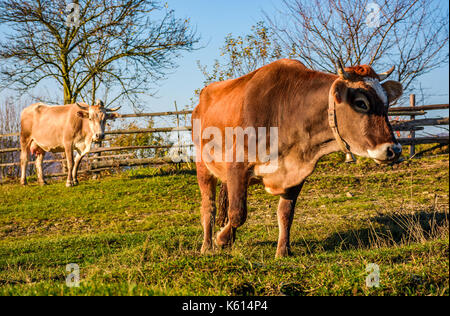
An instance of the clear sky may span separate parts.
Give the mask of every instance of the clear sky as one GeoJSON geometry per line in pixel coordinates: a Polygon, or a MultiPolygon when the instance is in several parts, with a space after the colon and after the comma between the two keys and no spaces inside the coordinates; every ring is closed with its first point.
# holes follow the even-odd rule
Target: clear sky
{"type": "MultiPolygon", "coordinates": [[[[174,109],[175,100],[181,109],[190,103],[190,99],[194,96],[194,89],[202,88],[204,79],[197,65],[199,59],[203,65],[211,66],[216,58],[220,58],[220,48],[223,44],[225,36],[230,33],[237,35],[244,35],[249,33],[252,25],[261,20],[263,10],[269,14],[280,4],[280,0],[168,0],[169,7],[175,10],[176,16],[180,18],[190,18],[192,25],[196,27],[202,38],[201,45],[205,48],[189,53],[184,53],[178,61],[179,67],[168,75],[168,79],[161,82],[156,97],[147,99],[146,106],[146,111],[169,111],[174,109]]],[[[433,92],[435,96],[427,100],[427,103],[448,103],[449,85],[449,65],[426,75],[421,78],[422,88],[431,89],[426,92],[433,92]]],[[[53,91],[55,87],[48,87],[47,91],[53,91]]],[[[131,109],[123,109],[128,113],[131,109]]]]}
{"type": "Polygon", "coordinates": [[[215,59],[220,58],[220,47],[223,45],[225,37],[230,33],[237,35],[241,35],[249,33],[252,26],[262,19],[262,10],[269,10],[274,8],[274,3],[278,1],[268,0],[229,0],[225,1],[209,0],[168,0],[169,6],[174,9],[177,17],[190,17],[192,24],[197,27],[198,32],[202,37],[201,44],[206,47],[194,52],[185,54],[179,61],[180,67],[163,82],[158,94],[158,99],[154,100],[155,105],[151,104],[149,108],[157,110],[162,109],[173,109],[173,104],[176,100],[178,105],[183,106],[190,103],[190,99],[194,94],[194,90],[202,87],[204,78],[197,66],[197,61],[200,60],[203,65],[212,65],[215,59]]]}
{"type": "MultiPolygon", "coordinates": [[[[174,9],[178,17],[190,17],[192,24],[197,26],[198,31],[202,36],[202,43],[208,46],[200,50],[186,54],[178,61],[180,66],[175,72],[169,75],[168,80],[162,82],[158,94],[158,98],[149,100],[148,108],[152,110],[172,110],[174,101],[181,107],[189,103],[195,89],[202,87],[204,79],[197,66],[197,60],[201,60],[202,65],[211,65],[216,58],[220,57],[220,47],[223,46],[225,36],[230,33],[237,35],[243,35],[249,33],[251,26],[262,19],[262,9],[269,14],[280,2],[276,0],[229,0],[225,1],[209,0],[168,0],[169,6],[174,9]]],[[[429,90],[437,96],[428,99],[427,103],[449,103],[449,70],[448,66],[425,75],[421,79],[422,87],[432,89],[429,90]]]]}

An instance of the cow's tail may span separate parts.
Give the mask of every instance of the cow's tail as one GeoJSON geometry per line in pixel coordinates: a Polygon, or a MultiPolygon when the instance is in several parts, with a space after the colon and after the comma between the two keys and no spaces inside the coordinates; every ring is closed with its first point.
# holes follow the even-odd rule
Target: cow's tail
{"type": "Polygon", "coordinates": [[[218,206],[218,210],[216,220],[217,225],[220,227],[225,227],[228,221],[228,194],[227,187],[226,183],[222,183],[221,186],[219,196],[218,206]]]}

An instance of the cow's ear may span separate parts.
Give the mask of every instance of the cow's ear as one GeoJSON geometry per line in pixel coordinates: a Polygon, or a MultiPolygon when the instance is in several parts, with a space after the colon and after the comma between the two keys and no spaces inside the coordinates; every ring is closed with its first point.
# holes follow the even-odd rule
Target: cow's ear
{"type": "Polygon", "coordinates": [[[382,85],[388,96],[389,104],[392,104],[396,102],[403,94],[403,89],[402,84],[396,81],[388,81],[382,84],[382,85]]]}
{"type": "Polygon", "coordinates": [[[78,117],[83,118],[89,118],[89,114],[87,112],[83,111],[78,111],[77,114],[78,117]]]}
{"type": "Polygon", "coordinates": [[[122,116],[118,113],[108,113],[107,115],[107,119],[112,120],[116,119],[121,117],[122,116]]]}
{"type": "Polygon", "coordinates": [[[347,86],[344,81],[338,81],[333,85],[332,89],[333,89],[332,93],[335,103],[339,104],[344,102],[347,98],[348,89],[347,86]]]}

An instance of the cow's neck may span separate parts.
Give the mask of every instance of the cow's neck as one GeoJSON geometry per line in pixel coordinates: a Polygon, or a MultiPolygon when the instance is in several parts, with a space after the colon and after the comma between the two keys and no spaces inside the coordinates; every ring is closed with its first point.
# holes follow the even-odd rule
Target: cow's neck
{"type": "Polygon", "coordinates": [[[298,131],[300,135],[306,133],[307,137],[306,144],[304,148],[305,152],[301,154],[307,161],[312,163],[315,165],[322,157],[332,153],[340,151],[340,147],[335,138],[329,123],[328,117],[329,99],[329,94],[331,87],[335,79],[333,75],[328,80],[324,80],[322,84],[319,87],[315,86],[315,90],[310,98],[308,103],[304,103],[302,107],[299,108],[299,115],[304,115],[306,124],[306,129],[304,126],[300,126],[298,131]]]}
{"type": "Polygon", "coordinates": [[[80,138],[84,140],[87,146],[90,146],[92,143],[93,134],[90,127],[89,123],[89,119],[85,119],[87,118],[83,119],[82,120],[81,136],[80,138]]]}
{"type": "Polygon", "coordinates": [[[281,131],[283,143],[281,147],[279,166],[277,172],[264,176],[264,183],[268,192],[275,195],[280,195],[285,194],[287,189],[296,186],[305,181],[307,177],[311,175],[315,168],[318,161],[323,157],[327,155],[341,150],[334,136],[328,121],[328,98],[330,89],[334,81],[331,77],[330,80],[322,80],[323,83],[319,86],[315,83],[314,87],[310,87],[312,92],[308,93],[298,93],[296,99],[298,102],[289,103],[292,109],[284,109],[283,112],[289,114],[282,118],[283,124],[280,125],[284,131],[281,131]]]}

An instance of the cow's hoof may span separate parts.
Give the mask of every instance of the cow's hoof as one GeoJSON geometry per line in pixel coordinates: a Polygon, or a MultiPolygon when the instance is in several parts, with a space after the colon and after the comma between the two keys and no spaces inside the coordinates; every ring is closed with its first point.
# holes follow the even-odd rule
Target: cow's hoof
{"type": "Polygon", "coordinates": [[[215,241],[215,245],[220,249],[222,249],[222,250],[231,248],[233,244],[233,238],[231,233],[224,228],[216,235],[215,241]]]}
{"type": "Polygon", "coordinates": [[[29,184],[26,182],[21,182],[22,187],[23,186],[27,186],[29,184]]]}
{"type": "Polygon", "coordinates": [[[285,248],[277,249],[276,257],[277,259],[282,258],[286,258],[292,256],[293,256],[293,254],[289,248],[283,247],[285,248]]]}
{"type": "Polygon", "coordinates": [[[211,243],[207,244],[203,244],[203,245],[201,249],[201,254],[204,255],[210,254],[213,253],[213,248],[211,243]]]}
{"type": "Polygon", "coordinates": [[[66,187],[69,188],[74,186],[75,185],[71,182],[66,182],[66,187]]]}
{"type": "Polygon", "coordinates": [[[80,183],[76,180],[77,181],[73,181],[73,186],[78,186],[79,184],[80,183]]]}
{"type": "Polygon", "coordinates": [[[39,182],[40,187],[41,186],[45,186],[49,184],[48,183],[44,181],[45,182],[39,182]]]}

